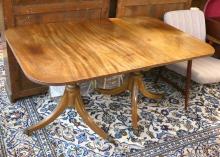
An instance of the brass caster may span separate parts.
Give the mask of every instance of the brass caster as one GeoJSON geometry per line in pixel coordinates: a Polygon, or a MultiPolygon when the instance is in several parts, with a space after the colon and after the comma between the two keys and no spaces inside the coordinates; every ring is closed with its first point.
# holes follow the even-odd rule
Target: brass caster
{"type": "Polygon", "coordinates": [[[140,135],[140,130],[138,129],[133,129],[133,134],[139,137],[140,135]]]}
{"type": "Polygon", "coordinates": [[[22,132],[28,136],[31,136],[33,132],[31,132],[27,129],[26,129],[22,132]]]}
{"type": "Polygon", "coordinates": [[[117,145],[117,144],[114,139],[110,134],[107,138],[107,140],[111,143],[115,145],[117,145]]]}

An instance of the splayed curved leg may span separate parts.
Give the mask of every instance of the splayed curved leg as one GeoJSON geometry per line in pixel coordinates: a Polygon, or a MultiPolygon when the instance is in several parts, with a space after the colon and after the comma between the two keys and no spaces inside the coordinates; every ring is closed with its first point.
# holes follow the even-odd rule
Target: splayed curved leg
{"type": "MultiPolygon", "coordinates": [[[[76,100],[75,107],[77,111],[85,123],[95,132],[104,139],[110,140],[108,141],[114,143],[113,138],[112,138],[109,136],[100,128],[98,126],[91,118],[86,110],[83,102],[80,96],[77,96],[76,100]]],[[[78,88],[78,92],[80,92],[79,90],[78,88]]]]}
{"type": "Polygon", "coordinates": [[[96,89],[96,91],[102,94],[111,95],[117,95],[121,93],[126,91],[127,89],[128,91],[128,80],[125,80],[123,84],[119,87],[111,89],[99,89],[101,88],[96,89]]]}
{"type": "Polygon", "coordinates": [[[149,92],[146,90],[145,89],[144,84],[142,80],[143,79],[143,75],[141,73],[135,72],[137,73],[132,73],[130,77],[129,88],[129,89],[131,93],[131,97],[132,113],[132,124],[133,130],[135,135],[139,136],[140,134],[138,127],[138,111],[137,113],[138,107],[138,93],[139,91],[146,97],[153,99],[158,99],[162,97],[163,95],[158,94],[154,94],[149,92]]]}
{"type": "Polygon", "coordinates": [[[58,104],[56,108],[51,115],[44,119],[38,123],[26,129],[25,129],[24,133],[28,135],[31,135],[33,131],[35,131],[44,127],[54,121],[58,116],[62,114],[65,109],[69,107],[74,107],[87,125],[101,137],[108,140],[113,143],[114,143],[114,141],[112,137],[107,135],[101,128],[99,128],[97,124],[91,119],[89,115],[85,109],[84,104],[81,98],[80,94],[80,90],[79,86],[75,85],[67,85],[63,96],[61,99],[60,103],[58,104]]]}
{"type": "Polygon", "coordinates": [[[44,119],[38,123],[29,127],[26,129],[24,131],[25,134],[30,135],[35,131],[39,129],[43,128],[47,125],[54,121],[58,116],[62,114],[64,110],[68,107],[68,94],[67,90],[65,90],[64,95],[61,99],[60,103],[57,106],[51,115],[44,119]]]}
{"type": "Polygon", "coordinates": [[[114,89],[97,89],[97,91],[104,94],[115,95],[119,94],[125,91],[125,90],[129,90],[131,93],[131,104],[132,112],[131,110],[132,116],[132,125],[134,132],[134,134],[139,135],[138,124],[138,112],[137,114],[138,106],[138,92],[140,91],[145,97],[153,99],[158,99],[163,97],[163,95],[159,94],[154,94],[146,90],[144,84],[142,80],[143,79],[143,75],[139,72],[136,72],[129,74],[128,79],[124,82],[122,86],[114,89]]]}
{"type": "Polygon", "coordinates": [[[144,84],[141,77],[140,79],[139,77],[138,82],[140,92],[144,95],[142,96],[144,96],[151,99],[159,99],[163,97],[163,95],[161,94],[155,94],[150,92],[146,90],[144,84]]]}

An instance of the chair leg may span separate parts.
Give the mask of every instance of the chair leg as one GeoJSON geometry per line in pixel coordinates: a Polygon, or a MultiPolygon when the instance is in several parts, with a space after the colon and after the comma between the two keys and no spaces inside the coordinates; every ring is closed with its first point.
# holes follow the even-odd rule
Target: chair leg
{"type": "Polygon", "coordinates": [[[190,60],[189,62],[188,60],[187,67],[187,73],[185,87],[185,109],[187,112],[189,100],[190,89],[191,83],[191,78],[192,64],[192,60],[190,60]]]}

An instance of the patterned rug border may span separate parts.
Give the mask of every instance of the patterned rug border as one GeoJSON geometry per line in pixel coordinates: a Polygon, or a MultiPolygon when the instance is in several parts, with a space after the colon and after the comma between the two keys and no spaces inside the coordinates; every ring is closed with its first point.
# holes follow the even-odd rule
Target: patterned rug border
{"type": "Polygon", "coordinates": [[[148,157],[152,157],[168,153],[168,152],[176,150],[184,146],[190,145],[196,143],[209,140],[209,139],[217,136],[220,135],[220,124],[215,125],[217,126],[213,126],[210,128],[193,133],[190,134],[173,140],[168,142],[164,142],[156,145],[151,146],[148,148],[134,153],[127,155],[130,157],[141,157],[145,156],[148,157]]]}
{"type": "Polygon", "coordinates": [[[6,151],[4,143],[4,140],[3,137],[4,139],[3,134],[3,130],[1,126],[1,123],[0,126],[0,157],[7,157],[6,152],[6,151]]]}

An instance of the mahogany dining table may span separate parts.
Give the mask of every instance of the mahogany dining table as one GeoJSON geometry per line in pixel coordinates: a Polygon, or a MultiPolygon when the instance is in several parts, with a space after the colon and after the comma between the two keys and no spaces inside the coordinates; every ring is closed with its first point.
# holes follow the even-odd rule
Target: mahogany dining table
{"type": "Polygon", "coordinates": [[[85,81],[121,74],[128,74],[128,78],[121,87],[109,90],[99,89],[97,91],[107,94],[117,94],[129,89],[131,93],[131,110],[132,126],[134,130],[138,130],[138,116],[137,111],[138,105],[137,101],[139,92],[149,98],[160,98],[161,95],[149,92],[145,89],[140,72],[142,70],[148,70],[152,68],[183,61],[191,61],[196,58],[214,55],[214,50],[210,45],[156,19],[148,17],[124,17],[120,18],[113,18],[101,20],[92,20],[79,23],[69,22],[41,24],[11,28],[6,31],[6,39],[7,43],[14,55],[25,75],[32,81],[39,84],[50,85],[65,85],[66,87],[60,102],[50,116],[49,116],[38,123],[25,129],[26,134],[31,135],[33,131],[40,129],[52,122],[68,107],[74,107],[87,125],[101,137],[114,143],[114,138],[102,130],[92,119],[86,110],[80,95],[80,89],[78,83],[85,81]]]}

